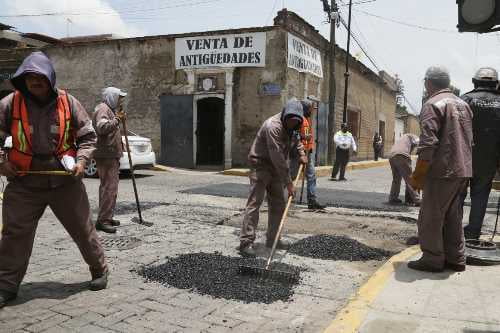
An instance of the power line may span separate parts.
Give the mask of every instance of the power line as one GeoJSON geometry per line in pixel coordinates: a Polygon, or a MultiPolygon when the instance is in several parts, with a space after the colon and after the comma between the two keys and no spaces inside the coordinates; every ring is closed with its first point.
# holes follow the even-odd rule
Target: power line
{"type": "Polygon", "coordinates": [[[92,10],[100,10],[98,9],[91,9],[90,8],[91,12],[82,13],[72,12],[55,12],[35,14],[29,14],[7,15],[0,15],[0,18],[17,18],[34,17],[57,16],[82,16],[105,15],[116,15],[136,13],[143,12],[148,12],[174,8],[187,7],[223,1],[224,0],[199,0],[197,1],[185,2],[174,5],[143,9],[135,9],[107,11],[100,11],[92,12],[92,10]]]}
{"type": "Polygon", "coordinates": [[[406,26],[408,27],[417,28],[421,30],[437,32],[457,34],[458,32],[457,31],[428,27],[424,26],[400,21],[390,18],[388,18],[374,14],[362,10],[356,9],[352,9],[355,11],[360,13],[386,21],[406,26]]]}
{"type": "Polygon", "coordinates": [[[271,18],[277,5],[279,0],[275,0],[274,3],[274,4],[271,11],[266,20],[265,25],[268,25],[271,18]]]}

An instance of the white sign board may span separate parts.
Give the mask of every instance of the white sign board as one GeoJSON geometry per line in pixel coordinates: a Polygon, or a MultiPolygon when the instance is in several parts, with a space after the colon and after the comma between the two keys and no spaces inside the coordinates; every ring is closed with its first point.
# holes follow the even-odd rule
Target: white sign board
{"type": "Polygon", "coordinates": [[[209,36],[203,36],[183,38],[176,38],[175,43],[175,53],[176,69],[202,68],[213,67],[265,67],[266,43],[266,32],[258,32],[256,33],[248,33],[227,35],[209,36]]]}
{"type": "Polygon", "coordinates": [[[288,32],[288,67],[298,70],[300,72],[305,72],[310,73],[318,77],[322,78],[323,74],[321,54],[318,50],[305,42],[301,39],[295,36],[288,32]]]}

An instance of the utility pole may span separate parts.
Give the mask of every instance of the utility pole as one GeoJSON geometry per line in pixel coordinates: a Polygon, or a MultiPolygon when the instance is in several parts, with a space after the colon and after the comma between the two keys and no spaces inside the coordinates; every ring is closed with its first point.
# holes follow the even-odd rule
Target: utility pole
{"type": "Polygon", "coordinates": [[[352,7],[352,0],[350,0],[349,5],[348,31],[347,33],[348,37],[347,41],[346,60],[346,70],[344,74],[345,78],[344,100],[343,117],[343,123],[347,123],[347,111],[348,99],[348,95],[349,75],[350,77],[349,68],[350,51],[351,29],[352,7]]]}
{"type": "Polygon", "coordinates": [[[336,128],[336,117],[335,113],[336,95],[336,28],[338,24],[338,8],[336,0],[330,0],[330,4],[328,4],[328,0],[322,0],[323,4],[323,10],[327,13],[330,24],[330,37],[329,60],[329,73],[328,77],[329,87],[329,98],[328,129],[328,147],[329,157],[334,158],[335,151],[334,148],[333,138],[336,128]]]}

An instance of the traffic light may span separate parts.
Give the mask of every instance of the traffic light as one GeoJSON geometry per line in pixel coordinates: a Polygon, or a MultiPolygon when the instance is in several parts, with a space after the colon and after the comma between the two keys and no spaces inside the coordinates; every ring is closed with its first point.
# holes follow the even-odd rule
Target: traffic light
{"type": "Polygon", "coordinates": [[[458,28],[459,32],[476,32],[483,33],[496,31],[499,29],[491,29],[500,23],[500,0],[457,0],[458,8],[458,28]]]}

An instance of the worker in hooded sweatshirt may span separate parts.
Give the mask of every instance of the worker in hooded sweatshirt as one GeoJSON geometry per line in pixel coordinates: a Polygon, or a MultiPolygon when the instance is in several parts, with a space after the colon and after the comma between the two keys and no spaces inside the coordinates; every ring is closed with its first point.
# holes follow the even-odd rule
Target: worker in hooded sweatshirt
{"type": "Polygon", "coordinates": [[[108,87],[103,90],[102,96],[104,100],[96,106],[92,119],[93,125],[97,133],[97,145],[94,155],[97,165],[97,169],[100,181],[99,194],[99,211],[96,225],[96,229],[109,233],[116,233],[116,226],[120,225],[119,221],[113,219],[117,196],[118,191],[120,159],[123,153],[122,139],[121,134],[120,125],[126,114],[122,110],[123,100],[127,94],[119,89],[114,87],[108,87]]]}
{"type": "MultiPolygon", "coordinates": [[[[289,196],[293,196],[295,191],[289,169],[289,154],[292,147],[296,144],[301,163],[306,165],[307,159],[302,143],[298,139],[297,133],[303,121],[303,106],[299,100],[292,98],[286,105],[283,111],[267,119],[257,133],[249,153],[248,158],[251,167],[250,176],[250,191],[241,228],[239,249],[242,256],[255,257],[256,255],[253,245],[256,238],[256,231],[259,220],[259,210],[266,194],[268,202],[268,224],[266,246],[271,248],[275,239],[279,226],[280,221],[286,205],[284,190],[285,186],[289,196]]],[[[288,249],[289,244],[282,240],[278,240],[277,249],[288,249]]]]}
{"type": "Polygon", "coordinates": [[[453,94],[449,88],[450,82],[449,72],[443,67],[437,66],[428,68],[424,79],[426,91],[430,97],[424,104],[420,116],[421,133],[418,149],[418,159],[415,169],[410,178],[409,182],[414,190],[423,190],[423,198],[417,223],[418,231],[418,238],[422,252],[422,258],[409,262],[408,267],[415,270],[434,272],[439,272],[446,268],[455,271],[464,271],[466,267],[464,235],[462,226],[463,206],[469,180],[472,175],[472,144],[473,140],[472,125],[472,112],[468,104],[453,94]]]}
{"type": "Polygon", "coordinates": [[[92,291],[106,288],[108,272],[103,250],[90,216],[90,207],[85,187],[81,179],[84,174],[84,169],[95,147],[96,135],[88,115],[78,100],[64,91],[56,88],[56,74],[49,58],[43,52],[33,52],[24,61],[11,79],[15,92],[0,100],[0,147],[3,147],[6,137],[12,135],[12,148],[8,151],[2,151],[0,166],[0,174],[6,176],[9,182],[5,190],[3,199],[2,220],[3,225],[0,243],[0,308],[16,297],[21,283],[26,272],[31,254],[37,225],[47,206],[49,206],[76,244],[89,267],[92,279],[89,286],[92,291]],[[35,175],[27,173],[28,171],[66,171],[73,176],[35,175]]]}

